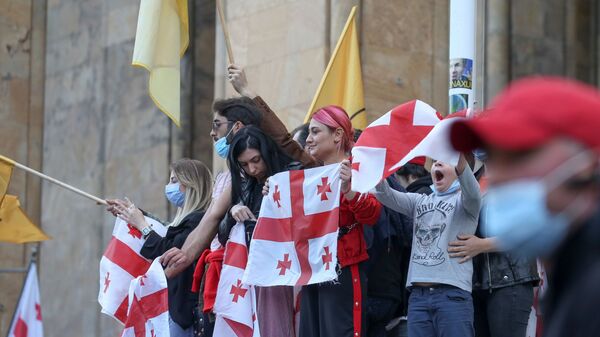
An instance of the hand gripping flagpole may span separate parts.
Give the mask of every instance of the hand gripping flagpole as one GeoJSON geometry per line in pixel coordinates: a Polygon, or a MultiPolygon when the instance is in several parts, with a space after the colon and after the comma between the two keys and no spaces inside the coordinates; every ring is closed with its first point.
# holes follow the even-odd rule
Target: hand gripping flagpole
{"type": "Polygon", "coordinates": [[[13,165],[18,168],[53,183],[66,189],[76,193],[92,200],[99,204],[108,205],[106,201],[63,182],[37,171],[17,162],[0,155],[0,161],[4,161],[8,163],[13,165]]]}

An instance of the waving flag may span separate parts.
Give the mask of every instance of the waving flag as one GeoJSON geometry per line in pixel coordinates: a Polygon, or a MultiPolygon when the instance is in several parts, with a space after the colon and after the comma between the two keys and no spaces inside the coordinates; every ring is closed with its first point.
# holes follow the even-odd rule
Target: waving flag
{"type": "Polygon", "coordinates": [[[248,254],[245,238],[245,228],[243,224],[239,223],[232,228],[229,239],[226,245],[224,259],[215,302],[213,309],[216,315],[215,327],[213,335],[223,337],[246,337],[259,336],[258,323],[256,319],[255,300],[254,288],[242,282],[242,277],[247,264],[248,254]]]}
{"type": "Polygon", "coordinates": [[[14,161],[4,156],[0,155],[0,203],[1,203],[7,190],[10,180],[12,174],[12,170],[14,165],[14,161]]]}
{"type": "Polygon", "coordinates": [[[393,173],[390,169],[404,158],[416,145],[420,143],[440,120],[439,114],[429,105],[419,100],[413,100],[396,107],[369,125],[363,132],[352,150],[353,159],[352,168],[352,190],[364,193],[376,186],[380,181],[393,173]]]}
{"type": "MultiPolygon", "coordinates": [[[[124,325],[127,317],[128,303],[128,296],[130,284],[133,279],[146,273],[152,262],[139,255],[144,242],[141,232],[133,226],[116,217],[115,226],[113,230],[112,237],[100,261],[100,279],[98,300],[102,308],[102,312],[116,319],[124,325]]],[[[152,226],[153,230],[161,236],[166,235],[166,228],[155,220],[146,216],[146,221],[152,226]]]]}
{"type": "Polygon", "coordinates": [[[390,172],[393,172],[405,164],[412,159],[419,156],[424,156],[455,166],[458,164],[459,157],[460,153],[453,148],[449,140],[450,130],[453,123],[464,118],[446,118],[436,125],[429,134],[398,163],[390,168],[390,172]]]}
{"type": "Polygon", "coordinates": [[[149,73],[149,94],[156,106],[168,116],[176,125],[180,127],[180,59],[189,45],[189,32],[188,5],[186,0],[141,0],[140,5],[133,56],[132,65],[145,68],[149,73]]]}
{"type": "Polygon", "coordinates": [[[50,239],[44,232],[31,221],[20,207],[20,203],[17,197],[12,195],[5,195],[0,207],[0,241],[5,242],[20,243],[24,243],[42,241],[50,239]]]}
{"type": "Polygon", "coordinates": [[[254,231],[247,268],[243,279],[243,283],[262,286],[287,285],[291,286],[318,283],[336,279],[337,249],[340,193],[339,164],[335,164],[311,169],[283,172],[269,178],[269,195],[263,198],[258,221],[254,231]]]}
{"type": "Polygon", "coordinates": [[[43,328],[39,288],[35,263],[31,263],[29,269],[17,307],[8,333],[8,337],[43,337],[43,328]]]}
{"type": "Polygon", "coordinates": [[[156,337],[169,337],[168,294],[166,277],[159,259],[155,259],[146,273],[137,277],[130,283],[127,316],[125,322],[125,327],[121,336],[124,337],[143,337],[147,336],[156,337]]]}
{"type": "Polygon", "coordinates": [[[352,122],[354,128],[364,129],[367,124],[367,120],[365,110],[360,55],[360,47],[358,39],[358,30],[356,26],[356,16],[357,6],[353,6],[340,37],[332,54],[330,60],[305,118],[304,122],[307,123],[317,109],[329,105],[337,105],[344,108],[352,122]]]}

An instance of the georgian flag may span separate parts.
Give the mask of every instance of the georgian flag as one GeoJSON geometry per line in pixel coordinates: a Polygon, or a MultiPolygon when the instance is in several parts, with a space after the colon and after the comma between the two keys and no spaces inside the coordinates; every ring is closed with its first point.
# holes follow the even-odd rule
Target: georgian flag
{"type": "Polygon", "coordinates": [[[8,337],[43,337],[43,329],[39,288],[36,269],[36,264],[32,262],[30,265],[20,298],[12,320],[8,334],[8,337]]]}
{"type": "Polygon", "coordinates": [[[125,327],[122,333],[121,337],[143,337],[147,336],[156,337],[170,337],[169,324],[167,280],[162,267],[157,257],[154,261],[146,273],[137,277],[131,281],[129,289],[127,316],[125,322],[125,327]]]}
{"type": "Polygon", "coordinates": [[[449,141],[451,128],[454,123],[460,120],[464,120],[464,114],[455,113],[447,116],[437,124],[436,124],[427,136],[418,144],[398,163],[390,168],[390,173],[392,173],[415,157],[424,156],[443,162],[452,166],[456,166],[458,164],[460,153],[453,148],[451,142],[449,141]]]}
{"type": "MultiPolygon", "coordinates": [[[[440,120],[439,114],[429,105],[419,100],[413,100],[396,107],[369,125],[363,132],[352,150],[352,190],[357,192],[366,193],[378,184],[381,180],[386,178],[395,171],[390,169],[406,158],[411,150],[420,143],[440,120]]],[[[406,162],[412,158],[406,159],[406,162]]]]}
{"type": "MultiPolygon", "coordinates": [[[[100,273],[98,301],[102,308],[102,312],[116,319],[124,325],[127,317],[128,303],[128,296],[130,284],[133,279],[144,274],[150,268],[151,262],[140,255],[140,252],[145,240],[142,238],[142,233],[133,226],[118,218],[116,218],[111,240],[110,241],[100,261],[100,273]]],[[[146,217],[147,223],[152,226],[153,230],[161,236],[166,235],[166,228],[156,220],[146,217]]]]}
{"type": "Polygon", "coordinates": [[[298,286],[329,281],[336,278],[338,225],[341,182],[339,178],[340,164],[335,164],[311,169],[282,172],[269,178],[269,194],[263,198],[258,221],[253,234],[248,263],[242,283],[261,286],[272,286],[279,285],[298,286]]]}
{"type": "Polygon", "coordinates": [[[213,335],[221,337],[251,337],[255,336],[259,337],[258,321],[256,318],[256,299],[253,287],[242,282],[242,277],[247,264],[248,254],[245,238],[245,229],[244,224],[238,223],[232,228],[229,239],[226,244],[225,248],[224,259],[218,286],[217,294],[213,310],[216,315],[215,327],[213,335]]]}

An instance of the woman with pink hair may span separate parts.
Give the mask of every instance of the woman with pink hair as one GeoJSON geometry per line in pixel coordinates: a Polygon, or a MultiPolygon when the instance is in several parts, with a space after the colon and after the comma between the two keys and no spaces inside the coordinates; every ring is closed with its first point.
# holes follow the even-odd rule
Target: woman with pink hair
{"type": "Polygon", "coordinates": [[[340,177],[342,181],[342,194],[340,202],[340,211],[338,245],[337,251],[338,263],[336,267],[338,278],[334,281],[304,286],[300,295],[300,337],[354,337],[364,335],[365,328],[366,278],[366,272],[363,266],[368,257],[366,244],[363,233],[363,225],[373,225],[379,218],[381,205],[372,194],[361,195],[351,190],[351,163],[349,158],[353,143],[354,132],[349,117],[343,108],[331,105],[321,108],[314,113],[309,123],[309,132],[304,150],[294,141],[283,124],[263,100],[248,89],[243,69],[231,64],[229,68],[229,78],[236,90],[244,96],[251,97],[263,112],[260,128],[271,137],[294,159],[300,161],[307,167],[341,163],[340,177]]]}
{"type": "Polygon", "coordinates": [[[373,225],[379,217],[381,206],[372,194],[361,196],[350,189],[351,171],[351,164],[348,158],[354,142],[354,132],[347,114],[340,106],[326,106],[314,113],[309,125],[309,133],[306,143],[306,152],[324,164],[343,163],[340,175],[342,182],[342,199],[340,203],[340,213],[338,245],[338,281],[309,285],[302,288],[301,300],[300,336],[362,336],[366,330],[364,305],[366,301],[366,273],[362,263],[368,259],[367,248],[363,233],[363,225],[373,225]]]}

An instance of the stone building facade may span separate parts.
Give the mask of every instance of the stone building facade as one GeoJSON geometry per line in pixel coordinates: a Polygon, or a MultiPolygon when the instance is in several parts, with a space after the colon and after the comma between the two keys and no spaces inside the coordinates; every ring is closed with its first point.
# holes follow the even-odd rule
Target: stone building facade
{"type": "MultiPolygon", "coordinates": [[[[166,219],[173,213],[161,192],[167,180],[169,162],[184,156],[195,157],[218,169],[223,165],[213,158],[209,134],[212,99],[234,95],[225,78],[226,57],[224,41],[215,15],[214,0],[190,0],[191,45],[182,62],[182,129],[177,128],[155,108],[147,94],[147,73],[130,66],[139,0],[0,0],[0,153],[100,197],[128,197],[146,209],[166,219]]],[[[447,110],[448,60],[448,0],[224,0],[236,62],[246,67],[251,86],[271,104],[289,128],[301,123],[352,5],[359,5],[359,26],[367,112],[370,121],[399,103],[418,97],[442,111],[447,110]]],[[[112,230],[112,217],[94,203],[16,170],[8,192],[19,196],[28,215],[54,239],[40,245],[40,279],[46,336],[117,336],[120,327],[101,313],[96,299],[98,291],[98,263],[112,230]]],[[[489,101],[508,81],[531,74],[567,75],[598,86],[600,73],[598,48],[600,8],[595,0],[479,0],[479,60],[483,62],[481,103],[489,101]]],[[[6,333],[23,279],[23,273],[0,273],[0,335],[6,333]]],[[[0,269],[26,266],[33,245],[1,244],[0,249],[0,269]]]]}

